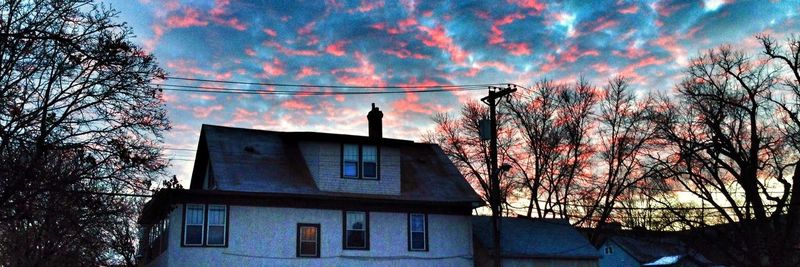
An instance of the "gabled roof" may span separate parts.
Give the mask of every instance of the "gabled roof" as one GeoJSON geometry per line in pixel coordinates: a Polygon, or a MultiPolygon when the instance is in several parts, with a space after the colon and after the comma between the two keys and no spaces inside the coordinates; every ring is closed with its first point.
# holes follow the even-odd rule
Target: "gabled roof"
{"type": "Polygon", "coordinates": [[[221,191],[274,194],[282,194],[296,196],[314,196],[380,199],[388,199],[402,201],[415,201],[483,204],[479,197],[437,145],[403,140],[383,138],[377,141],[381,146],[397,147],[401,154],[401,195],[371,195],[322,191],[316,186],[298,146],[298,142],[309,141],[372,143],[377,142],[369,137],[348,135],[307,132],[283,132],[247,129],[208,125],[203,124],[190,189],[195,190],[201,189],[206,169],[206,162],[210,159],[216,190],[221,191]]]}
{"type": "Polygon", "coordinates": [[[708,265],[712,263],[702,255],[690,248],[677,237],[673,236],[661,236],[657,237],[651,236],[623,236],[617,235],[609,238],[607,242],[613,242],[620,246],[624,251],[634,258],[640,263],[645,264],[650,264],[647,266],[667,265],[669,264],[655,264],[659,261],[669,257],[680,259],[688,259],[702,265],[708,265]]]}
{"type": "MultiPolygon", "coordinates": [[[[522,217],[516,218],[503,217],[500,222],[501,232],[501,241],[502,256],[512,258],[544,258],[567,259],[599,259],[599,253],[592,244],[571,225],[566,220],[533,218],[522,217]]],[[[473,224],[473,234],[481,246],[489,250],[493,249],[493,238],[491,216],[477,216],[472,218],[473,224]]]]}

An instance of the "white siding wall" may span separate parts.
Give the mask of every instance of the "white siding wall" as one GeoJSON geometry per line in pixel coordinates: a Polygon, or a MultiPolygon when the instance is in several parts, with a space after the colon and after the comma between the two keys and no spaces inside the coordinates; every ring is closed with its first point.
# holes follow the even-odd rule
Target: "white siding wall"
{"type": "Polygon", "coordinates": [[[341,143],[313,142],[299,142],[299,146],[310,172],[314,179],[318,188],[323,191],[341,192],[370,194],[399,195],[401,190],[400,179],[401,175],[400,166],[400,153],[397,148],[385,147],[380,147],[380,176],[378,180],[362,179],[345,179],[341,177],[341,143]]]}
{"type": "Polygon", "coordinates": [[[469,216],[429,214],[429,252],[410,252],[407,248],[407,213],[369,212],[370,250],[342,250],[342,210],[328,210],[239,206],[230,206],[230,235],[228,248],[181,247],[182,214],[183,208],[179,205],[171,214],[170,238],[168,250],[165,255],[169,259],[159,259],[161,263],[167,263],[171,266],[354,266],[358,265],[383,266],[472,266],[472,241],[471,224],[469,216]],[[321,225],[321,258],[296,258],[296,235],[297,223],[317,223],[321,225]]]}

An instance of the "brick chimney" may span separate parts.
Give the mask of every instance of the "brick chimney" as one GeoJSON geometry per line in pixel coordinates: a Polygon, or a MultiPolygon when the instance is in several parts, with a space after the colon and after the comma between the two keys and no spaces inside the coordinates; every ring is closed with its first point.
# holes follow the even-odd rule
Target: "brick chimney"
{"type": "Polygon", "coordinates": [[[372,110],[368,113],[367,118],[368,118],[369,136],[370,139],[379,140],[382,138],[382,121],[383,113],[375,105],[375,103],[372,103],[372,110]]]}

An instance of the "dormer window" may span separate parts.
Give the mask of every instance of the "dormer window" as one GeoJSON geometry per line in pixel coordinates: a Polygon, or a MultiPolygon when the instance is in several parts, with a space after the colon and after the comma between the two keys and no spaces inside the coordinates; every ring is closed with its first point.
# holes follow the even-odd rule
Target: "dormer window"
{"type": "Polygon", "coordinates": [[[359,146],[352,144],[344,144],[343,147],[342,172],[342,176],[348,178],[358,178],[359,176],[358,170],[359,156],[359,146]]]}
{"type": "Polygon", "coordinates": [[[379,150],[377,146],[373,145],[343,144],[342,147],[342,178],[367,179],[379,179],[379,150]]]}
{"type": "Polygon", "coordinates": [[[362,148],[362,168],[363,178],[372,179],[377,179],[377,146],[364,145],[362,148]]]}

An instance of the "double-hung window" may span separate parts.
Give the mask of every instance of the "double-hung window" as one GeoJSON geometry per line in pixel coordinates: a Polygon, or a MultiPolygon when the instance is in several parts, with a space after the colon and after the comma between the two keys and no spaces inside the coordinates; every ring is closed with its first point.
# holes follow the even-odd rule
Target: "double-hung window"
{"type": "Polygon", "coordinates": [[[345,211],[344,214],[344,249],[369,249],[369,234],[368,213],[359,211],[345,211]]]}
{"type": "Polygon", "coordinates": [[[362,177],[366,179],[376,179],[377,177],[378,154],[376,146],[368,145],[364,145],[362,148],[361,158],[362,160],[362,177]]]}
{"type": "Polygon", "coordinates": [[[372,179],[379,179],[379,150],[377,146],[373,145],[343,144],[342,147],[342,178],[349,178],[372,179]]]}
{"type": "Polygon", "coordinates": [[[302,224],[298,224],[297,243],[297,257],[320,257],[320,224],[304,224],[300,223],[302,224]]]}
{"type": "Polygon", "coordinates": [[[226,219],[226,205],[208,205],[207,241],[207,246],[225,246],[226,219]]]}
{"type": "Polygon", "coordinates": [[[411,251],[428,251],[427,232],[427,215],[418,213],[410,213],[408,219],[409,249],[411,251]]]}
{"type": "Polygon", "coordinates": [[[359,171],[358,173],[359,166],[359,146],[352,144],[344,144],[343,147],[342,172],[342,177],[353,178],[359,178],[359,171]]]}
{"type": "Polygon", "coordinates": [[[189,246],[202,246],[203,244],[204,211],[204,205],[200,204],[187,204],[185,212],[184,241],[184,245],[189,246]]]}
{"type": "Polygon", "coordinates": [[[184,217],[183,246],[226,246],[227,236],[228,213],[226,205],[186,204],[184,217]]]}

